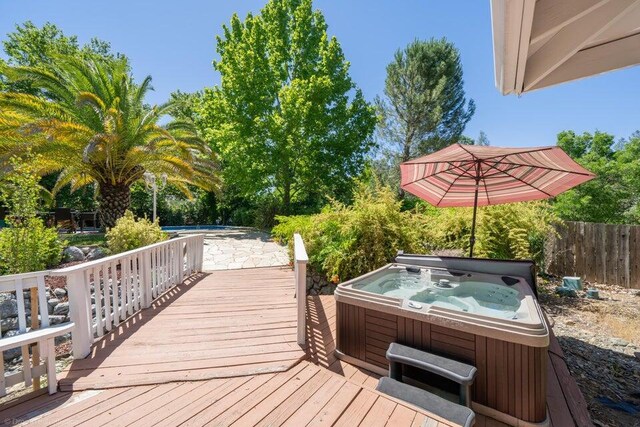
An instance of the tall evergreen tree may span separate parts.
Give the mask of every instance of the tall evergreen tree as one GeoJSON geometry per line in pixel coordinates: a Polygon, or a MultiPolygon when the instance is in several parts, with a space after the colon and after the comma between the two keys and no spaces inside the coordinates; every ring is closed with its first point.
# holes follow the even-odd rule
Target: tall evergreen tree
{"type": "Polygon", "coordinates": [[[370,137],[375,126],[375,112],[349,77],[349,65],[336,38],[327,36],[327,25],[321,12],[313,9],[311,0],[270,0],[257,16],[249,14],[244,21],[234,14],[229,26],[223,26],[223,35],[217,39],[217,50],[221,58],[214,62],[214,68],[221,73],[221,84],[205,91],[200,113],[205,134],[223,160],[223,174],[228,182],[233,182],[245,196],[270,194],[278,199],[282,212],[289,213],[293,203],[326,194],[334,195],[348,187],[352,177],[360,172],[364,165],[365,155],[371,146],[370,137]]]}
{"type": "Polygon", "coordinates": [[[382,117],[379,133],[383,142],[395,149],[391,151],[397,153],[400,161],[405,161],[416,156],[433,152],[459,140],[468,122],[474,114],[475,106],[473,100],[467,101],[463,85],[463,73],[458,50],[452,43],[443,38],[439,40],[432,39],[428,41],[417,40],[411,43],[403,50],[397,50],[393,61],[387,67],[387,74],[383,98],[378,98],[377,104],[382,117]]]}

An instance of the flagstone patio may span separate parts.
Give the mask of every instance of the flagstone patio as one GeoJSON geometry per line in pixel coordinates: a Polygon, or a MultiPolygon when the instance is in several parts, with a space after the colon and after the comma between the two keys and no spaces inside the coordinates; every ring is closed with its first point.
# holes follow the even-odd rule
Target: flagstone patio
{"type": "Polygon", "coordinates": [[[288,265],[290,261],[287,248],[273,241],[268,233],[246,228],[228,228],[230,229],[210,230],[206,231],[204,245],[204,259],[203,270],[208,271],[277,266],[288,265]]]}

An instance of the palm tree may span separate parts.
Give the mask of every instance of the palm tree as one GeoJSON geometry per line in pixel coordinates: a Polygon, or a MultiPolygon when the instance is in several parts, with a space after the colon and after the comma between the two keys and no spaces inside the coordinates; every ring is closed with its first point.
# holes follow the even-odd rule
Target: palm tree
{"type": "Polygon", "coordinates": [[[103,226],[111,227],[130,205],[130,187],[147,172],[168,177],[168,181],[190,197],[189,185],[193,185],[209,190],[216,190],[219,185],[216,165],[207,144],[198,137],[193,123],[186,121],[173,121],[165,125],[158,124],[163,116],[171,113],[173,105],[149,106],[144,103],[145,96],[150,89],[151,77],[146,77],[139,85],[133,81],[126,58],[106,60],[97,58],[60,57],[53,66],[45,70],[33,67],[3,67],[0,71],[9,81],[29,81],[31,86],[40,89],[42,96],[19,93],[0,93],[0,161],[28,149],[39,155],[38,169],[41,174],[60,173],[53,193],[70,183],[72,191],[90,184],[96,184],[99,211],[103,226]]]}

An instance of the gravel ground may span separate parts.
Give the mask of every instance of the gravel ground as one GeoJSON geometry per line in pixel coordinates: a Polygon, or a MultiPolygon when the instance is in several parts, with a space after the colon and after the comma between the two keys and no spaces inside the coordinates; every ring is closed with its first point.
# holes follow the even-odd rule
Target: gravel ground
{"type": "Polygon", "coordinates": [[[594,283],[583,283],[584,287],[599,289],[600,300],[585,299],[584,292],[578,292],[578,297],[560,297],[554,291],[559,282],[556,278],[539,280],[540,300],[553,325],[553,329],[563,350],[567,364],[572,375],[576,380],[584,395],[592,418],[595,424],[601,426],[640,427],[640,412],[632,413],[634,407],[640,410],[640,290],[632,290],[594,283]],[[602,403],[602,399],[608,399],[609,404],[627,406],[628,411],[612,408],[602,403]]]}

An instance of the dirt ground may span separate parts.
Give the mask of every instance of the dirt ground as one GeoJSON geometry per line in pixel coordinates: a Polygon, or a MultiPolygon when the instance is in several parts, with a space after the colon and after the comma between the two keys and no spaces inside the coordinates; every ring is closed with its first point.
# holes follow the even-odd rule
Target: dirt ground
{"type": "Polygon", "coordinates": [[[586,299],[584,291],[579,291],[577,297],[563,297],[556,294],[555,289],[559,284],[559,278],[539,279],[540,300],[552,323],[554,331],[563,350],[568,367],[583,393],[587,402],[592,419],[597,426],[636,427],[640,426],[640,290],[631,290],[619,287],[587,282],[583,283],[584,288],[596,288],[599,292],[600,300],[586,299]]]}

